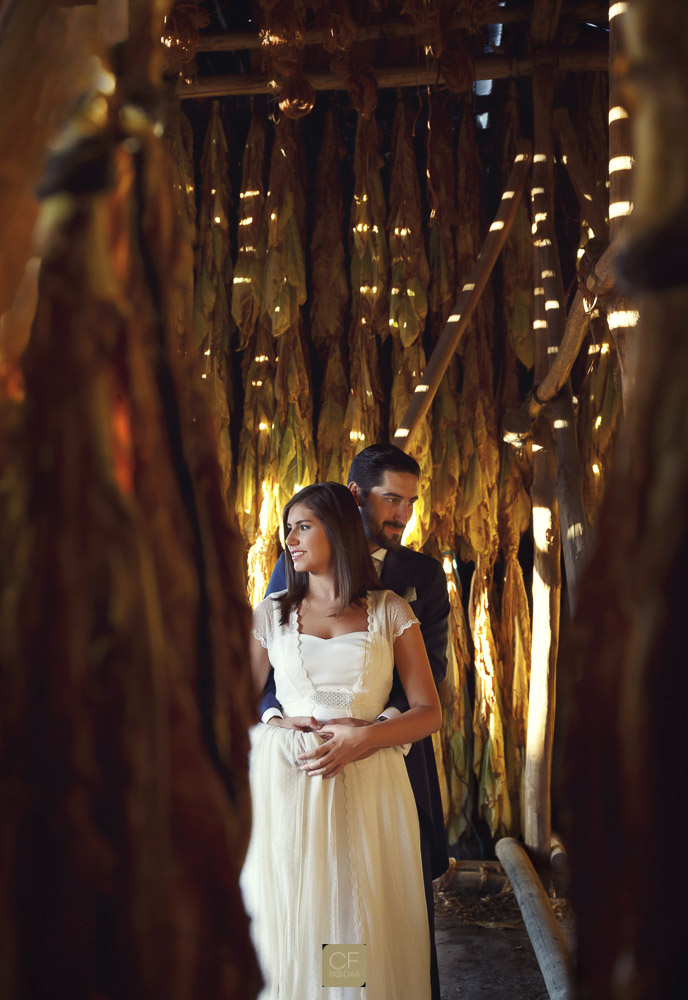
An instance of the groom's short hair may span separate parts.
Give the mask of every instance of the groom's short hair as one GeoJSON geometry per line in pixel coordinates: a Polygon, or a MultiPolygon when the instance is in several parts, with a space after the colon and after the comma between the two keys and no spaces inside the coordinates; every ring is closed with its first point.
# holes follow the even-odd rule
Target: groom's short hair
{"type": "Polygon", "coordinates": [[[375,444],[364,449],[355,456],[350,466],[347,484],[355,483],[366,497],[372,488],[381,484],[386,471],[409,473],[416,477],[420,477],[420,466],[416,460],[396,446],[391,444],[375,444]]]}

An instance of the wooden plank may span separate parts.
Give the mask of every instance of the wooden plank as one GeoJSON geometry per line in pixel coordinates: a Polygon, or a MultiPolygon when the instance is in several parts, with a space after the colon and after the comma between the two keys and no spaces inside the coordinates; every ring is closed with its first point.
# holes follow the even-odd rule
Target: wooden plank
{"type": "MultiPolygon", "coordinates": [[[[487,13],[481,18],[473,19],[471,15],[456,13],[447,30],[452,30],[501,23],[526,23],[531,17],[531,0],[510,4],[508,8],[500,8],[487,13]]],[[[260,49],[262,45],[261,36],[257,31],[200,34],[198,51],[235,51],[260,49]]],[[[391,20],[382,24],[359,26],[355,42],[389,38],[409,37],[417,34],[417,28],[411,21],[391,20]]],[[[593,0],[586,0],[575,5],[565,11],[565,19],[571,22],[578,22],[587,20],[603,22],[607,20],[608,7],[593,0]]],[[[329,28],[305,29],[302,35],[302,44],[306,46],[323,44],[330,36],[329,28]]]]}
{"type": "Polygon", "coordinates": [[[501,250],[507,238],[526,184],[532,157],[530,142],[523,142],[519,147],[515,162],[497,212],[477,259],[440,336],[425,371],[415,388],[413,397],[394,436],[394,443],[407,452],[415,433],[429,409],[435,394],[480,298],[501,250]]]}
{"type": "Polygon", "coordinates": [[[553,41],[556,34],[562,7],[562,0],[533,0],[530,31],[534,45],[541,45],[553,41]]]}
{"type": "MultiPolygon", "coordinates": [[[[537,65],[552,65],[565,72],[599,71],[607,68],[608,58],[606,50],[592,49],[581,51],[554,48],[540,50],[535,56],[514,60],[504,56],[486,56],[474,61],[475,80],[503,79],[531,75],[537,65]]],[[[177,92],[180,100],[198,98],[260,94],[279,94],[280,83],[265,72],[202,77],[194,82],[178,81],[177,92]]],[[[379,88],[385,88],[446,85],[436,66],[411,66],[372,68],[379,88]]],[[[307,72],[303,74],[315,91],[327,91],[347,89],[346,80],[329,72],[307,72]]]]}
{"type": "Polygon", "coordinates": [[[575,990],[570,958],[565,939],[554,914],[548,897],[523,847],[514,838],[503,838],[497,842],[495,851],[510,881],[551,1000],[571,1000],[575,995],[575,990]]]}

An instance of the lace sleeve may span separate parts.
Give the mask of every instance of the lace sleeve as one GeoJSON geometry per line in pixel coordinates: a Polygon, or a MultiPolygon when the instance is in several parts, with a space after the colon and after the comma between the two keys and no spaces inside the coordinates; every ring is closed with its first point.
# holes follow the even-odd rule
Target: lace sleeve
{"type": "Polygon", "coordinates": [[[273,603],[266,598],[254,609],[253,616],[252,636],[257,639],[266,650],[268,649],[268,641],[270,636],[272,621],[271,622],[270,604],[273,603]]]}
{"type": "Polygon", "coordinates": [[[387,606],[387,619],[389,631],[393,642],[407,629],[414,624],[420,624],[407,601],[392,592],[388,592],[386,604],[387,606]]]}

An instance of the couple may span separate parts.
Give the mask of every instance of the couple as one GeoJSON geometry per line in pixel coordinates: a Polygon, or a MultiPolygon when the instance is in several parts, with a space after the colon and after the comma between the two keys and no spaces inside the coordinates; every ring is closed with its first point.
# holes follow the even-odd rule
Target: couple
{"type": "MultiPolygon", "coordinates": [[[[254,921],[254,935],[268,985],[266,996],[291,1000],[311,1000],[316,997],[427,1000],[431,994],[429,914],[422,899],[431,904],[431,880],[447,866],[441,811],[431,740],[423,739],[440,726],[440,712],[436,686],[444,675],[448,602],[443,572],[438,562],[398,546],[418,487],[418,464],[393,446],[380,445],[362,451],[352,465],[348,486],[320,484],[301,490],[284,509],[287,588],[263,601],[255,611],[251,666],[260,690],[273,666],[277,694],[286,717],[274,708],[252,732],[251,779],[254,812],[253,833],[241,884],[254,921]],[[366,988],[322,989],[322,945],[366,944],[366,988]],[[411,607],[395,593],[381,589],[370,555],[386,557],[381,577],[394,574],[393,588],[407,594],[421,614],[422,633],[411,607]],[[413,742],[407,775],[401,745],[413,742]]],[[[440,996],[434,969],[433,996],[440,996]]]]}

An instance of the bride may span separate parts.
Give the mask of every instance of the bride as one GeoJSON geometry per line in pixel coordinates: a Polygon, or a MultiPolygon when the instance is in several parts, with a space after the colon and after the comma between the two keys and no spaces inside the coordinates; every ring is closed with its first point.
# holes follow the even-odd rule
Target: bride
{"type": "Polygon", "coordinates": [[[323,483],[303,488],[284,508],[287,590],[264,599],[254,612],[251,665],[257,691],[262,691],[271,663],[274,668],[277,695],[286,717],[282,726],[259,724],[252,729],[250,771],[253,812],[252,838],[242,876],[242,890],[253,921],[253,935],[267,985],[261,1000],[349,1000],[426,1000],[430,996],[429,935],[422,877],[417,812],[403,759],[404,746],[439,729],[442,714],[417,620],[405,600],[380,587],[368,550],[358,509],[350,491],[341,484],[323,483]],[[394,719],[375,721],[387,702],[395,663],[411,709],[394,719]],[[336,950],[336,980],[324,966],[327,945],[366,946],[336,950]],[[365,966],[365,987],[359,974],[365,966]]]}

